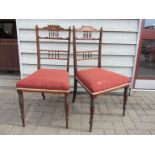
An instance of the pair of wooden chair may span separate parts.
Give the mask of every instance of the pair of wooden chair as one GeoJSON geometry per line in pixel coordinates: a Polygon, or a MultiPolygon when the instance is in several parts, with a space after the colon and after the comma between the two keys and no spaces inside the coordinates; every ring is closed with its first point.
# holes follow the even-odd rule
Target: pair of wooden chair
{"type": "MultiPolygon", "coordinates": [[[[39,28],[36,25],[36,32],[37,54],[37,62],[38,70],[32,74],[25,78],[17,82],[16,86],[19,97],[19,103],[21,114],[22,123],[23,127],[25,126],[24,105],[23,92],[36,92],[42,94],[43,99],[45,99],[45,93],[60,94],[64,94],[65,112],[66,128],[68,128],[69,120],[69,108],[68,97],[70,93],[69,72],[70,55],[71,33],[71,26],[67,29],[61,27],[57,25],[50,25],[43,28],[39,28]],[[46,61],[49,59],[54,60],[58,59],[59,60],[63,60],[67,61],[67,66],[66,70],[60,69],[49,69],[41,67],[41,59],[46,59],[46,61]],[[49,41],[56,40],[62,40],[63,44],[67,43],[67,50],[61,49],[62,50],[44,49],[41,47],[43,39],[49,41]]],[[[92,131],[93,119],[95,106],[94,104],[94,100],[96,96],[119,88],[124,88],[123,116],[125,115],[126,103],[127,102],[128,90],[130,83],[130,81],[128,77],[106,70],[101,68],[102,35],[103,31],[102,28],[98,30],[90,26],[84,26],[79,29],[73,28],[73,45],[74,67],[74,85],[73,102],[74,104],[77,92],[77,83],[80,83],[83,88],[89,93],[91,98],[90,109],[90,132],[92,131]],[[94,60],[96,59],[98,63],[96,68],[87,69],[79,70],[78,63],[89,60],[94,60]],[[78,50],[78,46],[80,42],[86,42],[92,45],[92,41],[99,47],[96,49],[78,50]]]]}

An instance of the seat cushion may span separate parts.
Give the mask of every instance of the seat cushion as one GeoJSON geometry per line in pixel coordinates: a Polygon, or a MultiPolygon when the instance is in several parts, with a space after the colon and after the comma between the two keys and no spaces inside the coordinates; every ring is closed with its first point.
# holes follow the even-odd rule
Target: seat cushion
{"type": "Polygon", "coordinates": [[[27,77],[17,82],[16,85],[17,88],[24,88],[39,89],[56,90],[61,90],[68,91],[70,87],[69,84],[69,76],[68,72],[64,70],[52,69],[40,69],[35,72],[27,77]]]}
{"type": "Polygon", "coordinates": [[[112,88],[120,86],[126,84],[130,82],[130,79],[128,77],[121,75],[117,73],[112,72],[105,69],[97,68],[93,68],[95,69],[91,69],[81,70],[77,72],[76,76],[81,82],[83,84],[93,93],[104,91],[105,91],[112,88]]]}

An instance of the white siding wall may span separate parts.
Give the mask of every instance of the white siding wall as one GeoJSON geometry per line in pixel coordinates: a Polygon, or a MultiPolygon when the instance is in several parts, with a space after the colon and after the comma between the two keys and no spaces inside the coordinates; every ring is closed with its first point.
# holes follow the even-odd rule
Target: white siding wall
{"type": "MultiPolygon", "coordinates": [[[[61,25],[63,27],[67,27],[75,25],[76,27],[80,27],[83,25],[90,25],[99,28],[102,26],[104,31],[103,36],[102,62],[102,66],[113,71],[117,72],[132,78],[133,74],[134,60],[136,54],[137,38],[138,36],[139,20],[134,19],[134,20],[96,20],[64,20],[66,19],[60,20],[33,20],[25,20],[17,20],[17,27],[19,44],[19,48],[21,73],[21,77],[25,77],[33,72],[37,69],[36,63],[37,63],[36,51],[35,32],[35,25],[37,24],[41,27],[51,24],[61,25]]],[[[50,66],[54,68],[65,68],[64,63],[59,61],[49,61],[45,60],[47,61],[42,62],[43,66],[50,66]]],[[[73,85],[73,63],[72,40],[71,43],[71,61],[70,68],[71,82],[73,85]]],[[[42,46],[50,47],[50,46],[54,47],[58,47],[58,46],[63,48],[63,44],[56,42],[52,44],[46,42],[42,42],[42,46]]],[[[88,44],[81,42],[78,46],[82,48],[87,48],[88,44]]],[[[95,65],[95,61],[91,63],[86,62],[87,66],[91,66],[95,65]]],[[[89,45],[90,50],[90,46],[95,49],[95,43],[89,45]]],[[[81,66],[81,68],[87,68],[82,66],[81,66]]]]}

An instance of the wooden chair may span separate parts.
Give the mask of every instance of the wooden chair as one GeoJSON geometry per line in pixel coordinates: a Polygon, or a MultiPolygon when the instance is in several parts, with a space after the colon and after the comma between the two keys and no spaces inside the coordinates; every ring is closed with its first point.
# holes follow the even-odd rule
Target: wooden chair
{"type": "Polygon", "coordinates": [[[23,127],[25,126],[24,105],[23,93],[26,92],[32,92],[41,93],[44,100],[46,98],[45,97],[44,93],[59,94],[64,94],[65,110],[66,129],[67,127],[68,129],[69,113],[69,105],[67,99],[69,95],[70,91],[69,78],[69,66],[70,48],[71,28],[65,29],[57,25],[47,25],[49,26],[42,28],[38,28],[40,27],[36,26],[36,34],[37,54],[37,66],[38,70],[25,78],[17,82],[16,85],[17,90],[19,97],[19,103],[21,114],[22,123],[23,127]],[[45,63],[52,60],[54,61],[57,60],[65,61],[66,63],[66,70],[62,69],[56,69],[42,68],[41,65],[42,65],[41,60],[45,63]],[[42,41],[47,41],[45,42],[51,43],[56,40],[59,40],[59,42],[63,42],[63,44],[67,46],[67,50],[61,50],[55,49],[57,50],[50,49],[46,49],[42,47],[42,41]],[[64,37],[60,37],[60,33],[62,36],[64,37]],[[66,57],[65,59],[64,55],[65,53],[66,57]]]}
{"type": "Polygon", "coordinates": [[[83,88],[89,93],[91,98],[90,109],[90,122],[89,120],[90,128],[90,133],[92,130],[93,121],[95,105],[94,104],[94,100],[96,97],[98,95],[121,88],[124,88],[124,93],[123,112],[123,116],[125,116],[126,103],[128,94],[128,90],[130,83],[130,82],[129,78],[120,74],[112,72],[108,70],[101,68],[101,60],[102,54],[101,56],[102,46],[102,28],[98,30],[90,26],[83,26],[82,28],[78,29],[77,30],[74,26],[73,29],[73,36],[74,56],[74,85],[73,102],[74,104],[77,92],[77,83],[80,83],[83,88]],[[97,68],[78,70],[78,63],[81,61],[95,60],[96,58],[98,64],[97,68]],[[91,49],[85,50],[81,50],[77,49],[77,45],[79,41],[92,42],[96,42],[98,47],[97,50],[89,50],[91,49]],[[83,34],[82,37],[78,37],[79,32],[83,34]],[[93,35],[97,35],[98,36],[93,38],[93,35]]]}

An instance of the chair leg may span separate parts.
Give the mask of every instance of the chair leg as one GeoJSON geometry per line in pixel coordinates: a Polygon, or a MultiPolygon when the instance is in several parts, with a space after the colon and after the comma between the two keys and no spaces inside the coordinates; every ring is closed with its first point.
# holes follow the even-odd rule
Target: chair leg
{"type": "Polygon", "coordinates": [[[42,93],[42,96],[45,101],[45,95],[46,94],[42,93]]]}
{"type": "Polygon", "coordinates": [[[128,94],[128,90],[129,86],[128,86],[124,88],[124,92],[123,103],[123,118],[125,115],[126,105],[128,94]]]}
{"type": "Polygon", "coordinates": [[[68,98],[68,94],[65,94],[64,98],[65,96],[65,117],[66,123],[66,127],[68,130],[69,118],[69,104],[67,100],[68,98]]]}
{"type": "Polygon", "coordinates": [[[74,103],[76,98],[77,90],[77,81],[75,77],[74,80],[74,87],[73,98],[72,103],[74,103]]]}
{"type": "Polygon", "coordinates": [[[94,100],[95,97],[92,95],[91,94],[91,98],[90,109],[90,121],[89,122],[90,126],[90,130],[89,130],[91,133],[92,129],[93,121],[94,113],[95,109],[94,100]]]}
{"type": "Polygon", "coordinates": [[[22,125],[24,128],[25,126],[25,120],[24,107],[24,103],[23,92],[22,91],[18,91],[19,99],[19,105],[21,113],[22,125]]]}

